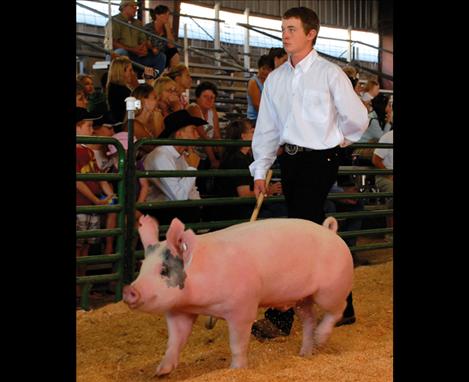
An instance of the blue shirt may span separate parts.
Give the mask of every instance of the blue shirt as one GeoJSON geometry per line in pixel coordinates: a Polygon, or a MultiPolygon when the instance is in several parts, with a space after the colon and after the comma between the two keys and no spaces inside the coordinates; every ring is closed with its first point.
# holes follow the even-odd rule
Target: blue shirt
{"type": "MultiPolygon", "coordinates": [[[[252,99],[247,92],[247,100],[248,104],[247,113],[247,118],[250,120],[256,120],[258,115],[258,111],[255,108],[253,104],[252,99]]],[[[255,80],[259,88],[261,95],[263,90],[263,85],[260,81],[256,74],[251,78],[255,80]]]]}

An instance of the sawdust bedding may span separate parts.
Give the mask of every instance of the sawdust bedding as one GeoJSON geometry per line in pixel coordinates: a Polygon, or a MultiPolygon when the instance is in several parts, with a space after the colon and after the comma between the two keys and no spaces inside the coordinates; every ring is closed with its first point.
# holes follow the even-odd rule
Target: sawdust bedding
{"type": "MultiPolygon", "coordinates": [[[[392,381],[393,346],[392,295],[393,261],[356,268],[353,292],[357,320],[356,324],[335,328],[326,346],[318,353],[309,358],[298,357],[301,341],[301,325],[296,317],[291,335],[259,343],[252,335],[249,348],[249,369],[229,370],[230,354],[226,321],[220,320],[212,331],[204,328],[205,316],[199,317],[187,344],[181,355],[179,366],[162,380],[201,382],[238,381],[246,382],[257,381],[378,382],[392,381]]],[[[81,310],[77,312],[77,382],[132,382],[155,381],[154,372],[166,349],[167,333],[164,317],[131,312],[122,301],[86,312],[81,310]]],[[[264,310],[259,310],[260,318],[264,310]]]]}

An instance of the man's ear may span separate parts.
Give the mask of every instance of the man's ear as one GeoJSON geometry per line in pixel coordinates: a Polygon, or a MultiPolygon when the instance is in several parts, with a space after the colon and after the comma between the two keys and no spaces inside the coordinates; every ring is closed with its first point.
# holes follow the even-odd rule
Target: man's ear
{"type": "Polygon", "coordinates": [[[317,30],[313,29],[311,29],[306,36],[308,40],[313,41],[315,37],[316,37],[318,33],[317,30]]]}

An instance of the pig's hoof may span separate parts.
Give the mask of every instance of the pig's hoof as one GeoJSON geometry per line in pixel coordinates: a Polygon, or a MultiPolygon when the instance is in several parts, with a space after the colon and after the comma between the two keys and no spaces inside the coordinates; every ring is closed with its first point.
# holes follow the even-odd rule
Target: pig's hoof
{"type": "Polygon", "coordinates": [[[161,363],[160,363],[155,373],[155,376],[159,376],[158,377],[166,375],[170,373],[171,371],[175,369],[177,365],[176,364],[166,363],[165,364],[161,363]]]}
{"type": "Polygon", "coordinates": [[[311,357],[313,353],[313,347],[311,346],[309,346],[305,348],[302,347],[299,354],[302,357],[311,357]]]}

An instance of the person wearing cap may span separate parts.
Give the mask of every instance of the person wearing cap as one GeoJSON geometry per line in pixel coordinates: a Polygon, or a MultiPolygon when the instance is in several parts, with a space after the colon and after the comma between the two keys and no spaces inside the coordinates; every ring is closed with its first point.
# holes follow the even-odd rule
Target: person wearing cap
{"type": "MultiPolygon", "coordinates": [[[[105,205],[111,202],[114,195],[111,185],[106,181],[76,181],[76,206],[91,205],[105,205]],[[104,200],[99,197],[102,192],[105,196],[104,200]]],[[[100,171],[95,158],[93,150],[83,144],[76,144],[76,173],[99,173],[100,171]]],[[[91,136],[93,132],[92,128],[94,119],[95,121],[100,117],[90,113],[84,108],[77,107],[75,110],[76,122],[76,136],[91,136]]],[[[98,214],[76,214],[76,231],[82,231],[100,229],[100,219],[98,214]]],[[[88,256],[89,245],[97,243],[100,238],[90,238],[86,239],[76,239],[76,257],[88,256]]],[[[86,266],[77,266],[77,276],[83,276],[86,272],[86,266]]],[[[77,284],[77,297],[81,295],[81,288],[77,284]]]]}
{"type": "MultiPolygon", "coordinates": [[[[200,199],[200,195],[195,184],[197,178],[193,177],[165,177],[161,178],[149,178],[150,182],[150,191],[146,201],[185,200],[189,200],[200,199]]],[[[188,165],[185,158],[188,152],[188,146],[176,146],[163,145],[158,146],[145,157],[144,162],[144,166],[145,170],[196,170],[196,168],[188,165]]],[[[199,135],[197,131],[197,127],[208,123],[203,119],[191,116],[186,110],[179,110],[167,116],[164,120],[165,128],[158,138],[187,139],[198,139],[199,135]]],[[[158,210],[155,215],[160,222],[160,224],[169,223],[172,218],[177,216],[183,221],[197,221],[200,215],[198,209],[171,209],[168,214],[164,214],[165,210],[158,210]]]]}
{"type": "MultiPolygon", "coordinates": [[[[144,32],[129,27],[116,21],[117,20],[121,21],[136,27],[143,28],[142,22],[135,18],[138,6],[136,1],[122,0],[119,7],[120,13],[112,17],[112,40],[114,53],[120,55],[128,56],[131,60],[141,64],[158,70],[158,74],[164,70],[166,62],[166,58],[165,54],[161,52],[153,53],[151,44],[144,32]]],[[[105,27],[106,37],[107,41],[110,31],[110,24],[109,20],[105,27]]]]}

